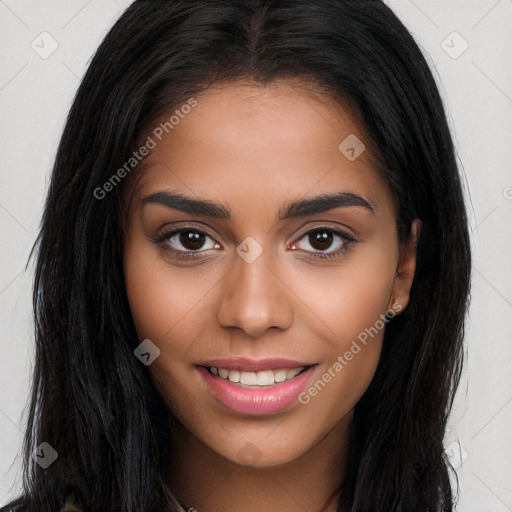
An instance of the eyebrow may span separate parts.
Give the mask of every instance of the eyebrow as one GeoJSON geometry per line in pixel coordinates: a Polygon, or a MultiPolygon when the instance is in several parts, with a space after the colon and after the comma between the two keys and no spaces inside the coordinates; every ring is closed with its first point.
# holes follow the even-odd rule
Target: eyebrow
{"type": "MultiPolygon", "coordinates": [[[[355,206],[364,208],[375,214],[374,209],[368,201],[360,196],[352,193],[342,192],[331,194],[325,194],[311,198],[302,199],[285,204],[279,211],[279,220],[311,215],[321,213],[335,208],[344,207],[351,207],[355,206]]],[[[224,205],[207,200],[200,200],[191,198],[178,193],[162,192],[158,192],[142,198],[140,207],[143,208],[146,204],[155,203],[164,205],[170,208],[176,209],[184,212],[196,214],[218,219],[231,219],[231,210],[224,205]]]]}

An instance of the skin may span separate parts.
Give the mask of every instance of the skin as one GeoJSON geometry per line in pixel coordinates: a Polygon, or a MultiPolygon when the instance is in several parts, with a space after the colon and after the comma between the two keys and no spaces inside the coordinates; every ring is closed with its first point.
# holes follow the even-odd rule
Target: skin
{"type": "Polygon", "coordinates": [[[148,368],[152,380],[169,407],[175,432],[168,474],[169,482],[182,503],[201,512],[335,511],[336,493],[343,481],[353,409],[369,385],[379,360],[384,330],[380,330],[307,405],[295,401],[278,413],[257,416],[230,411],[211,396],[194,364],[209,359],[239,355],[254,358],[280,357],[318,364],[309,383],[314,383],[349,349],[356,337],[389,310],[399,312],[406,308],[415,269],[419,221],[412,222],[413,237],[406,245],[397,243],[395,208],[388,189],[373,167],[368,149],[352,162],[337,147],[351,133],[364,142],[365,136],[347,112],[331,99],[315,94],[299,81],[286,80],[264,87],[245,81],[212,88],[196,98],[199,104],[158,143],[144,162],[145,169],[134,190],[129,209],[124,255],[126,288],[139,340],[150,339],[162,352],[148,368]],[[361,206],[344,206],[309,215],[279,221],[278,212],[287,202],[339,191],[355,194],[370,202],[373,212],[361,206]],[[141,207],[142,198],[164,190],[222,204],[231,210],[231,221],[183,212],[151,201],[141,207]],[[319,244],[312,235],[327,228],[344,231],[356,239],[337,259],[317,259],[312,254],[338,251],[344,241],[332,233],[332,243],[319,244]],[[201,243],[184,245],[177,235],[159,244],[151,240],[176,227],[207,232],[201,243]],[[264,250],[252,263],[247,263],[235,250],[250,235],[264,250]],[[189,261],[173,258],[171,250],[199,253],[199,257],[189,261]],[[239,450],[252,450],[253,462],[242,459],[239,450]]]}

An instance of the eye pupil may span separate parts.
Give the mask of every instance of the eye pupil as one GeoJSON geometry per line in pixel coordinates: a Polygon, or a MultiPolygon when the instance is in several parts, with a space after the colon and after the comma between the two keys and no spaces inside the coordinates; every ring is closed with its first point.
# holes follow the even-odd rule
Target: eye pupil
{"type": "Polygon", "coordinates": [[[332,243],[332,238],[333,234],[327,231],[318,231],[310,234],[310,240],[312,240],[311,246],[317,250],[324,250],[327,248],[329,248],[332,243]],[[319,244],[319,247],[315,246],[315,244],[319,244]]]}
{"type": "Polygon", "coordinates": [[[204,241],[205,235],[197,232],[191,231],[185,231],[180,234],[180,243],[187,249],[191,250],[195,250],[200,249],[204,245],[204,241]]]}

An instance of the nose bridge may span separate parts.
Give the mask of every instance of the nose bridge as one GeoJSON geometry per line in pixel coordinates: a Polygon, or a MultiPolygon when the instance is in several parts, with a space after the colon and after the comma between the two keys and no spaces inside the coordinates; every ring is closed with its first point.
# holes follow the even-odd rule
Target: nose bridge
{"type": "Polygon", "coordinates": [[[293,318],[292,307],[285,293],[285,288],[272,271],[272,253],[270,249],[264,249],[253,237],[247,237],[236,249],[236,253],[229,279],[223,291],[219,311],[219,322],[225,327],[238,327],[251,336],[257,337],[270,327],[288,328],[293,318]]]}

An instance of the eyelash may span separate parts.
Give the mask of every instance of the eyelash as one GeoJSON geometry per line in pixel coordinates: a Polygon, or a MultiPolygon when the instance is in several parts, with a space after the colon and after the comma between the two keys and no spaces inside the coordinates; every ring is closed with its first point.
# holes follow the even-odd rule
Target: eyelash
{"type": "MultiPolygon", "coordinates": [[[[180,228],[165,232],[150,240],[164,250],[173,254],[173,256],[179,259],[188,260],[196,259],[200,258],[200,251],[195,252],[191,251],[186,252],[177,250],[170,248],[166,242],[176,234],[191,232],[202,235],[214,239],[209,234],[199,229],[190,227],[180,228]]],[[[309,231],[305,233],[297,240],[300,241],[305,237],[314,233],[323,232],[328,232],[340,237],[344,244],[338,249],[330,253],[315,252],[305,251],[310,253],[311,257],[316,259],[327,260],[338,259],[348,251],[351,245],[359,241],[347,233],[333,228],[321,227],[309,231]]]]}

